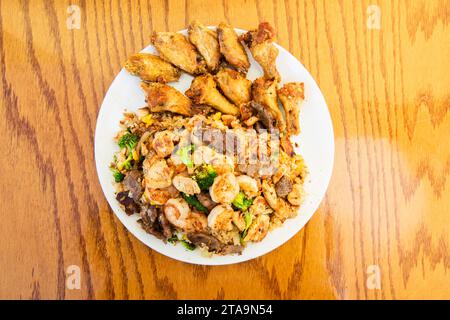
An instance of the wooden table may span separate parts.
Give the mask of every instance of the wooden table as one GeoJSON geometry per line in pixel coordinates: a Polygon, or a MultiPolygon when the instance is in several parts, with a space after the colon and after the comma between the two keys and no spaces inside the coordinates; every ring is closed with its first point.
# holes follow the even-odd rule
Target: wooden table
{"type": "Polygon", "coordinates": [[[349,1],[243,1],[83,1],[0,1],[1,153],[0,298],[112,299],[131,298],[181,299],[185,298],[350,299],[450,298],[450,178],[450,113],[450,1],[349,1]],[[335,129],[336,149],[334,174],[326,197],[311,221],[289,242],[266,256],[238,265],[215,267],[193,266],[173,260],[152,251],[128,233],[109,208],[98,182],[94,161],[93,142],[97,113],[105,93],[127,56],[148,45],[151,30],[180,30],[194,17],[212,26],[225,19],[236,27],[250,29],[267,20],[277,28],[277,42],[292,52],[306,67],[317,81],[327,101],[335,129]],[[66,276],[74,275],[72,265],[80,267],[81,289],[66,286],[66,276]],[[78,30],[76,19],[79,11],[81,19],[78,30]]]}

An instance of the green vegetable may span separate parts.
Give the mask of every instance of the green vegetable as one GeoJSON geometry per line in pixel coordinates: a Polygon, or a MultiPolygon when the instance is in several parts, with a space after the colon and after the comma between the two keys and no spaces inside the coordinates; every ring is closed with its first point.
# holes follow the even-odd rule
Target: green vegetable
{"type": "Polygon", "coordinates": [[[127,170],[131,169],[132,165],[133,157],[132,153],[137,144],[138,140],[138,136],[135,135],[129,132],[125,134],[119,139],[118,144],[121,149],[127,148],[128,152],[128,155],[125,161],[122,162],[117,164],[117,168],[119,171],[123,170],[127,170]]]}
{"type": "Polygon", "coordinates": [[[123,175],[121,172],[114,168],[112,168],[113,175],[115,182],[119,183],[119,182],[123,181],[124,177],[124,173],[123,175]]]}
{"type": "Polygon", "coordinates": [[[121,149],[126,148],[131,152],[135,147],[138,141],[138,137],[135,135],[131,133],[127,133],[121,137],[118,142],[118,144],[121,149]]]}
{"type": "Polygon", "coordinates": [[[190,251],[193,251],[196,247],[195,245],[185,240],[179,240],[181,243],[185,248],[186,249],[190,251]]]}
{"type": "Polygon", "coordinates": [[[212,184],[213,184],[214,180],[217,176],[217,173],[213,166],[209,164],[204,164],[195,169],[195,170],[193,178],[197,183],[202,191],[207,191],[212,184]]]}
{"type": "Polygon", "coordinates": [[[175,234],[173,234],[172,237],[171,237],[166,240],[170,243],[175,245],[179,240],[178,236],[175,234]]]}
{"type": "Polygon", "coordinates": [[[246,198],[245,194],[243,192],[239,192],[238,196],[232,201],[232,205],[238,209],[245,211],[252,205],[253,201],[253,199],[246,198]]]}
{"type": "Polygon", "coordinates": [[[240,234],[240,241],[243,245],[244,241],[244,239],[246,236],[249,228],[253,220],[253,217],[251,213],[247,211],[245,211],[244,214],[245,228],[240,234]]]}
{"type": "Polygon", "coordinates": [[[117,164],[117,168],[120,170],[124,170],[124,169],[128,170],[131,169],[132,165],[131,161],[133,161],[133,158],[132,153],[130,153],[125,161],[121,162],[122,163],[117,164]]]}
{"type": "Polygon", "coordinates": [[[200,202],[195,195],[188,195],[182,192],[181,193],[181,194],[183,198],[188,204],[196,209],[201,212],[208,213],[208,209],[200,203],[200,202]]]}
{"type": "Polygon", "coordinates": [[[194,164],[193,165],[192,156],[192,152],[194,151],[195,147],[194,143],[189,145],[181,148],[175,153],[180,157],[180,159],[187,167],[192,168],[194,164]]]}

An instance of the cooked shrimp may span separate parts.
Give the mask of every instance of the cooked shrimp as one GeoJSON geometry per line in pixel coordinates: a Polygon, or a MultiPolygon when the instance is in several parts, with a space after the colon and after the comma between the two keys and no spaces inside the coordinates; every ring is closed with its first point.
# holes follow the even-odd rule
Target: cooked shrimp
{"type": "Polygon", "coordinates": [[[174,177],[172,182],[175,188],[179,191],[184,193],[188,195],[192,195],[197,194],[201,192],[200,188],[197,183],[197,182],[190,178],[179,174],[174,177]]]}
{"type": "Polygon", "coordinates": [[[197,232],[201,231],[205,229],[207,225],[207,221],[206,216],[197,212],[192,212],[189,207],[187,203],[184,199],[179,198],[175,199],[172,198],[168,200],[164,206],[164,213],[168,221],[174,226],[186,232],[197,232]]]}
{"type": "Polygon", "coordinates": [[[245,229],[246,225],[244,218],[244,213],[243,213],[240,211],[234,211],[233,218],[232,220],[234,224],[238,229],[239,231],[243,231],[245,229]]]}
{"type": "Polygon", "coordinates": [[[262,185],[262,189],[264,197],[268,204],[275,210],[277,210],[278,206],[278,199],[274,186],[267,181],[268,180],[263,180],[262,185]]]}
{"type": "Polygon", "coordinates": [[[259,196],[253,200],[253,203],[249,209],[249,211],[253,216],[257,216],[261,214],[269,214],[273,212],[273,211],[269,206],[264,198],[265,197],[259,196]]]}
{"type": "Polygon", "coordinates": [[[160,189],[146,188],[144,194],[144,199],[148,202],[153,205],[163,205],[172,197],[167,189],[160,189]]]}
{"type": "Polygon", "coordinates": [[[208,216],[208,226],[211,230],[219,232],[222,231],[229,231],[233,230],[233,223],[234,211],[230,205],[222,205],[217,206],[212,209],[208,216]]]}
{"type": "Polygon", "coordinates": [[[288,218],[294,217],[296,215],[297,211],[285,200],[279,197],[278,201],[278,205],[276,209],[274,211],[275,216],[283,222],[288,218]]]}
{"type": "Polygon", "coordinates": [[[265,238],[269,230],[270,222],[270,218],[269,216],[265,214],[260,214],[262,215],[257,216],[250,226],[244,239],[244,241],[251,241],[258,242],[265,238]]]}
{"type": "Polygon", "coordinates": [[[299,206],[302,204],[304,197],[305,193],[303,187],[304,186],[300,183],[294,183],[292,191],[288,194],[287,198],[290,203],[295,206],[299,206]]]}
{"type": "Polygon", "coordinates": [[[217,206],[212,210],[208,216],[208,226],[214,236],[224,243],[237,242],[238,236],[238,230],[233,223],[233,219],[235,214],[233,210],[230,205],[222,205],[217,206]]]}
{"type": "Polygon", "coordinates": [[[156,133],[153,139],[152,144],[153,149],[154,149],[159,157],[164,158],[170,155],[174,149],[174,144],[172,138],[173,134],[168,131],[162,131],[156,133]]]}
{"type": "Polygon", "coordinates": [[[210,188],[210,195],[212,200],[217,203],[231,203],[235,199],[238,194],[240,190],[239,185],[233,173],[225,173],[216,177],[213,184],[210,188]]]}
{"type": "Polygon", "coordinates": [[[151,164],[150,159],[146,159],[143,164],[144,177],[146,186],[151,188],[158,189],[166,188],[170,186],[172,182],[173,170],[169,167],[164,159],[159,160],[151,164]]]}
{"type": "Polygon", "coordinates": [[[258,194],[258,184],[256,180],[246,175],[241,175],[236,178],[240,188],[245,194],[247,197],[252,198],[256,197],[258,194]]]}

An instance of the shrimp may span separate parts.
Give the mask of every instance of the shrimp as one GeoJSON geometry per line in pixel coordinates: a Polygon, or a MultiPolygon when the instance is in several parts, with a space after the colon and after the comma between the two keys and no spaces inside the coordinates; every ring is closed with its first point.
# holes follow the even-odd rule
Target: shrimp
{"type": "Polygon", "coordinates": [[[144,177],[146,186],[150,188],[159,189],[165,188],[169,187],[172,183],[173,170],[169,167],[164,159],[159,160],[153,163],[153,161],[148,161],[148,157],[143,164],[144,177]]]}
{"type": "Polygon", "coordinates": [[[171,224],[177,228],[181,229],[186,232],[197,232],[202,231],[206,228],[207,224],[207,219],[205,215],[197,212],[192,212],[189,207],[188,203],[183,199],[179,198],[173,199],[173,198],[168,200],[164,206],[164,213],[167,219],[171,224]]]}
{"type": "Polygon", "coordinates": [[[214,179],[214,183],[209,190],[211,198],[214,202],[219,203],[226,203],[230,204],[234,200],[238,194],[240,190],[239,185],[233,173],[226,173],[221,175],[220,175],[214,179]]]}
{"type": "Polygon", "coordinates": [[[162,189],[154,189],[149,187],[145,189],[144,195],[144,199],[148,202],[153,205],[163,205],[171,198],[175,198],[179,195],[179,191],[173,186],[170,186],[170,187],[162,189]]]}
{"type": "Polygon", "coordinates": [[[262,215],[257,216],[250,226],[244,239],[245,242],[250,241],[258,242],[265,238],[269,230],[270,224],[270,218],[269,216],[265,214],[260,214],[262,215]]]}
{"type": "Polygon", "coordinates": [[[299,206],[302,204],[304,197],[305,192],[304,191],[303,185],[300,183],[294,183],[292,191],[288,194],[287,198],[290,203],[295,206],[299,206]]]}
{"type": "Polygon", "coordinates": [[[257,216],[261,214],[271,214],[273,211],[268,205],[264,197],[260,196],[259,196],[254,199],[253,203],[249,209],[250,214],[254,215],[252,216],[257,216]]]}
{"type": "Polygon", "coordinates": [[[173,152],[174,148],[174,144],[172,138],[173,134],[171,132],[167,131],[162,131],[156,133],[153,139],[152,144],[153,149],[154,149],[159,157],[164,158],[168,156],[173,152]]]}
{"type": "Polygon", "coordinates": [[[266,180],[265,179],[262,183],[262,189],[264,197],[268,204],[275,210],[277,210],[278,206],[278,199],[274,186],[271,184],[266,180]]]}
{"type": "Polygon", "coordinates": [[[212,209],[207,218],[208,222],[208,226],[211,230],[212,234],[224,243],[230,243],[235,241],[233,240],[238,238],[238,231],[233,224],[233,220],[235,213],[231,206],[227,204],[223,204],[217,206],[212,209]]]}
{"type": "Polygon", "coordinates": [[[212,230],[217,232],[226,231],[233,231],[233,223],[234,211],[230,205],[218,205],[212,209],[208,217],[208,225],[212,230]]]}
{"type": "Polygon", "coordinates": [[[199,194],[201,191],[196,181],[195,181],[189,177],[188,177],[178,174],[173,179],[173,184],[175,188],[179,191],[189,195],[199,194]]]}
{"type": "Polygon", "coordinates": [[[257,181],[253,178],[250,177],[246,175],[241,175],[236,178],[240,188],[245,194],[247,197],[252,198],[256,197],[258,194],[258,190],[259,190],[257,181]]]}

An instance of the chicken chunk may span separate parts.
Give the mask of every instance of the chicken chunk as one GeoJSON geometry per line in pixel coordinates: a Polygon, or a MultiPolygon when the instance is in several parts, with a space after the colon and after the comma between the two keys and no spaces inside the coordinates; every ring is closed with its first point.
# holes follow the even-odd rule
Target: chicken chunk
{"type": "Polygon", "coordinates": [[[219,24],[217,29],[218,39],[219,39],[220,51],[224,56],[227,62],[234,67],[239,71],[243,73],[247,72],[250,66],[249,60],[244,48],[237,35],[233,28],[229,25],[223,22],[219,24]]]}
{"type": "Polygon", "coordinates": [[[238,115],[240,110],[234,105],[227,100],[218,90],[215,82],[212,75],[208,74],[204,75],[198,76],[192,81],[190,89],[186,90],[186,95],[191,98],[194,103],[199,104],[204,104],[209,105],[213,107],[223,113],[227,114],[238,115]]]}
{"type": "Polygon", "coordinates": [[[164,82],[177,81],[181,75],[180,70],[168,62],[155,55],[146,53],[139,53],[133,55],[129,57],[124,66],[127,71],[132,75],[140,77],[142,81],[159,82],[164,82]]]}
{"type": "Polygon", "coordinates": [[[276,59],[278,55],[278,50],[273,43],[274,35],[274,30],[270,24],[266,22],[259,23],[258,30],[253,30],[246,33],[241,38],[247,45],[254,58],[261,66],[264,72],[264,77],[268,79],[273,79],[280,80],[280,76],[277,70],[276,65],[276,59]]]}
{"type": "Polygon", "coordinates": [[[195,48],[187,39],[184,35],[174,32],[154,32],[151,39],[152,43],[158,51],[163,59],[173,64],[183,70],[191,74],[200,74],[206,72],[206,64],[195,48]]]}
{"type": "Polygon", "coordinates": [[[188,26],[188,33],[190,42],[196,47],[198,51],[203,57],[207,65],[208,69],[212,72],[218,68],[221,56],[219,45],[216,32],[208,28],[196,20],[195,20],[188,26]]]}
{"type": "Polygon", "coordinates": [[[191,112],[191,101],[180,92],[174,88],[170,86],[163,84],[154,82],[150,83],[141,82],[141,87],[147,94],[147,98],[146,98],[148,106],[151,112],[162,112],[167,111],[187,116],[190,116],[191,112]]]}
{"type": "Polygon", "coordinates": [[[229,68],[223,68],[216,74],[215,79],[220,88],[226,97],[238,106],[242,104],[250,101],[251,97],[251,81],[247,79],[240,73],[236,71],[229,68]]]}
{"type": "Polygon", "coordinates": [[[304,83],[295,83],[293,82],[285,84],[281,89],[278,89],[278,96],[281,102],[285,112],[287,125],[287,129],[288,135],[296,135],[300,134],[300,130],[299,115],[300,105],[304,100],[304,83]]]}
{"type": "Polygon", "coordinates": [[[278,105],[277,96],[277,80],[267,80],[262,77],[255,80],[252,85],[252,92],[253,100],[266,108],[270,110],[272,116],[275,120],[278,129],[282,132],[286,129],[286,125],[282,114],[280,109],[278,105]]]}

